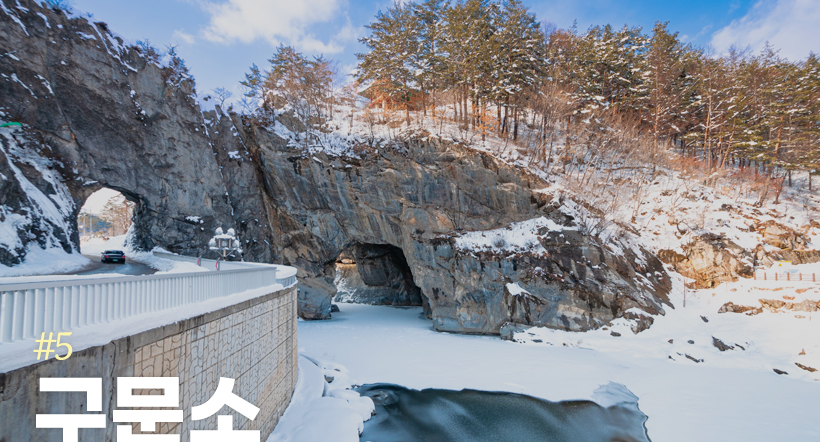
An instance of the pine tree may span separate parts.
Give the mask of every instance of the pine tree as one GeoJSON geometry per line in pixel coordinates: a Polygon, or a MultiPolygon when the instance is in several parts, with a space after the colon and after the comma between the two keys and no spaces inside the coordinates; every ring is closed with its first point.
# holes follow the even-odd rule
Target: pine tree
{"type": "MultiPolygon", "coordinates": [[[[266,74],[261,85],[261,95],[265,102],[264,107],[268,109],[281,108],[288,105],[294,109],[302,121],[307,123],[314,117],[322,118],[323,104],[331,99],[331,88],[334,72],[330,62],[320,56],[310,60],[292,47],[280,45],[275,53],[269,61],[271,68],[266,74]]],[[[246,81],[240,84],[249,88],[259,88],[257,73],[252,68],[252,72],[246,76],[246,81]]]]}
{"type": "MultiPolygon", "coordinates": [[[[489,78],[493,82],[484,88],[482,95],[492,98],[499,106],[503,105],[505,112],[504,122],[506,123],[507,110],[512,105],[514,114],[513,119],[514,124],[513,139],[518,139],[518,125],[519,99],[523,91],[534,86],[545,71],[544,60],[545,53],[544,48],[545,44],[543,36],[539,29],[540,25],[535,18],[519,0],[509,0],[504,3],[502,8],[492,18],[494,22],[492,28],[494,32],[487,46],[490,55],[489,78]]],[[[506,124],[500,124],[500,131],[504,131],[506,124]]]]}
{"type": "Polygon", "coordinates": [[[384,12],[379,11],[374,22],[366,26],[370,31],[370,36],[359,39],[370,51],[356,56],[359,61],[358,81],[363,82],[372,82],[376,92],[384,95],[391,100],[402,104],[405,111],[406,123],[410,125],[410,103],[414,89],[417,70],[413,66],[413,61],[421,59],[418,41],[419,31],[417,27],[418,21],[413,20],[413,12],[409,6],[396,3],[384,12]]]}
{"type": "Polygon", "coordinates": [[[249,98],[261,98],[261,91],[263,83],[263,79],[260,70],[256,64],[252,64],[250,68],[250,72],[245,74],[245,81],[240,81],[240,85],[244,87],[243,95],[249,98]]]}
{"type": "Polygon", "coordinates": [[[432,103],[434,117],[436,110],[436,90],[443,85],[446,66],[446,59],[442,50],[444,29],[443,12],[449,6],[448,2],[441,0],[427,0],[420,4],[412,6],[414,24],[417,31],[417,51],[413,60],[413,64],[416,69],[415,77],[420,86],[421,92],[423,112],[426,117],[427,111],[427,98],[428,92],[432,93],[432,103]]]}
{"type": "Polygon", "coordinates": [[[450,88],[454,93],[456,113],[464,124],[476,124],[477,120],[475,111],[481,100],[485,96],[490,79],[493,53],[491,43],[494,32],[492,16],[497,12],[497,6],[485,0],[468,0],[445,10],[446,32],[443,48],[450,62],[446,74],[450,88]],[[469,118],[468,101],[472,103],[473,115],[469,118]]]}
{"type": "Polygon", "coordinates": [[[820,60],[816,54],[812,53],[800,66],[798,72],[798,84],[795,90],[795,98],[797,102],[794,110],[793,119],[797,132],[796,137],[794,161],[795,167],[806,171],[809,179],[809,190],[812,191],[812,175],[820,173],[820,60]]]}
{"type": "Polygon", "coordinates": [[[650,126],[657,146],[661,138],[681,131],[676,125],[679,121],[681,107],[691,82],[688,78],[688,69],[686,55],[686,49],[679,41],[676,33],[670,33],[667,29],[667,23],[657,22],[653,30],[653,34],[643,61],[642,75],[646,86],[647,104],[644,119],[650,126]]]}

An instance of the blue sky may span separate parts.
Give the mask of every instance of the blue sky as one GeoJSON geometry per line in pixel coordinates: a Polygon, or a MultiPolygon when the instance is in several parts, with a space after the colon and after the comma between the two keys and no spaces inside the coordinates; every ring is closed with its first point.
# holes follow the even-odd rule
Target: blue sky
{"type": "MultiPolygon", "coordinates": [[[[364,27],[380,9],[385,9],[391,1],[309,0],[71,0],[74,10],[93,14],[94,20],[107,22],[113,31],[132,41],[147,39],[159,48],[174,44],[195,76],[200,97],[218,87],[224,87],[238,94],[238,83],[253,62],[263,68],[279,43],[295,46],[303,52],[315,55],[322,54],[338,62],[341,71],[347,72],[356,65],[355,53],[363,50],[357,39],[366,34],[364,27]]],[[[668,21],[671,30],[679,32],[683,39],[698,45],[713,47],[716,53],[724,52],[732,45],[758,50],[768,41],[782,50],[780,54],[794,60],[804,58],[812,51],[820,52],[820,33],[813,31],[820,21],[820,0],[697,0],[681,1],[642,0],[523,0],[540,21],[553,23],[562,28],[570,27],[576,19],[580,31],[597,24],[641,26],[649,32],[656,21],[668,21]]]]}

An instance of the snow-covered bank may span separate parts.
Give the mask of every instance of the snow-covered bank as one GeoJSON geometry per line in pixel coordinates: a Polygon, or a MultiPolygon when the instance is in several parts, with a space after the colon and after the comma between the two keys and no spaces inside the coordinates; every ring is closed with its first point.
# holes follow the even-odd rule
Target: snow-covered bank
{"type": "MultiPolygon", "coordinates": [[[[671,296],[676,308],[668,309],[665,317],[657,317],[650,328],[636,335],[632,333],[630,320],[618,319],[610,327],[582,333],[575,333],[543,328],[532,328],[514,335],[515,340],[526,345],[574,347],[627,356],[658,359],[688,366],[696,359],[698,364],[729,369],[757,370],[772,374],[776,370],[785,371],[790,378],[813,382],[820,381],[820,371],[810,372],[796,364],[820,370],[820,313],[809,311],[764,309],[760,300],[780,301],[797,304],[816,305],[820,299],[820,284],[808,282],[759,281],[744,279],[712,289],[684,291],[681,277],[677,275],[671,296]],[[722,306],[730,302],[738,306],[754,307],[763,311],[751,315],[730,312],[718,313],[722,306]]],[[[807,274],[820,273],[820,263],[793,266],[792,270],[807,274]]]]}
{"type": "Polygon", "coordinates": [[[289,406],[266,442],[359,442],[359,436],[363,430],[363,422],[369,419],[374,409],[373,401],[367,397],[361,397],[357,392],[353,391],[345,369],[335,364],[327,364],[300,354],[298,380],[289,406]]]}
{"type": "Polygon", "coordinates": [[[34,275],[44,275],[56,273],[66,273],[76,271],[88,266],[91,262],[89,259],[77,253],[66,253],[63,249],[54,247],[55,248],[42,249],[36,246],[29,248],[24,260],[22,263],[14,266],[7,266],[0,264],[0,283],[5,279],[33,276],[34,275]]]}
{"type": "MultiPolygon", "coordinates": [[[[673,361],[658,353],[661,346],[673,347],[666,341],[673,336],[643,338],[641,334],[634,336],[647,342],[635,342],[630,332],[620,337],[609,336],[610,351],[600,351],[588,348],[510,343],[491,336],[469,336],[434,332],[419,308],[398,308],[340,304],[341,312],[334,313],[332,321],[299,321],[300,350],[312,356],[344,365],[360,383],[393,383],[416,389],[432,388],[461,389],[465,388],[522,393],[550,400],[584,399],[601,400],[594,393],[600,386],[614,382],[624,385],[639,398],[641,410],[649,417],[646,425],[651,439],[661,441],[724,441],[728,440],[769,441],[773,440],[816,441],[820,436],[820,426],[816,424],[816,411],[820,405],[820,382],[777,375],[768,367],[758,367],[754,355],[749,363],[697,364],[685,358],[673,361]]],[[[747,353],[726,352],[721,356],[741,361],[747,353]]],[[[764,311],[759,317],[782,316],[764,311]]],[[[586,339],[587,334],[573,334],[579,341],[586,339]]],[[[668,318],[657,318],[654,328],[668,318]]],[[[763,342],[757,345],[768,347],[777,343],[763,342]]],[[[817,340],[813,320],[810,332],[817,340]]],[[[820,351],[817,345],[806,353],[820,351]]],[[[779,334],[780,339],[789,339],[788,335],[779,334]]],[[[736,314],[744,320],[755,319],[736,314]]],[[[715,312],[721,306],[712,304],[715,312]]]]}

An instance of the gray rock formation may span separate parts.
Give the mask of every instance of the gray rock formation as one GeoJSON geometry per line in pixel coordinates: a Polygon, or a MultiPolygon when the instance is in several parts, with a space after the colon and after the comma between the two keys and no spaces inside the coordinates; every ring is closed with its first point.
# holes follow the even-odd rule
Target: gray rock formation
{"type": "MultiPolygon", "coordinates": [[[[668,303],[666,295],[671,288],[671,281],[659,260],[643,250],[639,257],[627,248],[622,256],[614,252],[607,245],[598,243],[596,239],[572,230],[562,232],[546,231],[537,237],[548,254],[542,255],[530,253],[497,254],[492,252],[470,252],[457,249],[452,239],[419,242],[415,253],[422,259],[412,270],[417,283],[429,299],[432,309],[433,324],[437,330],[479,333],[498,333],[505,322],[577,331],[587,330],[605,325],[614,318],[628,316],[627,311],[633,307],[653,315],[663,314],[662,303],[668,303]],[[517,283],[526,293],[512,294],[507,288],[507,283],[517,283]]],[[[550,204],[544,206],[546,213],[560,219],[560,213],[550,204]]]]}
{"type": "MultiPolygon", "coordinates": [[[[160,245],[172,251],[193,255],[207,255],[205,243],[217,226],[234,227],[243,241],[244,259],[288,264],[299,268],[299,314],[305,319],[324,319],[330,315],[337,261],[346,250],[366,250],[355,257],[360,280],[384,301],[387,288],[407,293],[402,302],[417,303],[420,298],[437,330],[473,333],[497,333],[505,321],[579,331],[598,327],[636,308],[650,315],[662,314],[670,279],[657,258],[643,250],[620,252],[594,238],[575,232],[559,238],[552,232],[538,232],[538,239],[548,254],[492,254],[455,248],[456,238],[465,232],[499,228],[543,215],[566,226],[575,225],[552,197],[535,191],[546,186],[540,178],[462,145],[420,134],[401,140],[351,141],[343,156],[309,151],[303,144],[277,135],[277,125],[297,130],[301,123],[284,114],[275,122],[262,122],[217,110],[203,113],[192,97],[193,81],[172,68],[159,66],[144,51],[126,46],[109,33],[107,27],[20,0],[22,10],[11,0],[1,0],[7,7],[0,11],[0,53],[17,51],[0,59],[0,118],[25,124],[17,135],[27,152],[50,164],[68,193],[69,207],[51,238],[68,249],[77,245],[76,213],[86,198],[100,187],[114,188],[136,203],[135,222],[136,245],[145,249],[160,245]],[[516,282],[527,294],[510,294],[505,284],[516,282]],[[391,254],[369,253],[380,248],[391,254]]],[[[6,211],[36,213],[40,208],[18,192],[5,193],[2,202],[6,211]]],[[[34,218],[17,236],[37,238],[44,221],[34,218]]],[[[0,252],[0,263],[15,264],[25,249],[23,241],[13,252],[0,252]]],[[[30,181],[38,177],[18,158],[14,163],[30,181]]]]}
{"type": "Polygon", "coordinates": [[[24,123],[28,149],[38,151],[49,160],[69,191],[74,204],[65,221],[70,227],[63,234],[77,245],[76,216],[86,197],[104,186],[118,191],[135,203],[136,245],[145,248],[161,245],[175,252],[199,253],[216,226],[233,227],[230,201],[204,127],[201,113],[191,96],[193,80],[171,81],[170,72],[110,34],[104,23],[89,23],[85,18],[68,18],[63,12],[41,8],[36,2],[3,0],[5,7],[0,13],[0,80],[2,99],[0,119],[24,123]],[[186,220],[187,216],[201,216],[202,224],[186,220]]]}
{"type": "Polygon", "coordinates": [[[73,208],[67,187],[61,182],[59,173],[53,171],[56,163],[35,153],[41,148],[40,144],[14,129],[0,129],[0,202],[0,221],[5,227],[0,234],[0,262],[13,265],[22,262],[28,248],[35,247],[43,248],[52,247],[59,247],[69,253],[73,252],[76,242],[76,226],[66,222],[71,216],[73,208]]]}

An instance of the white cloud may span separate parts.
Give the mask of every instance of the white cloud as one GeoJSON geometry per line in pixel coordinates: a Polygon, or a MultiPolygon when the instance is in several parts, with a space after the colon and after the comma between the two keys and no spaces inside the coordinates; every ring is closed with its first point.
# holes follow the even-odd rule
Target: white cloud
{"type": "Polygon", "coordinates": [[[333,53],[341,52],[351,33],[349,24],[343,25],[340,31],[327,42],[321,40],[308,30],[313,26],[323,24],[333,24],[340,16],[345,17],[340,11],[343,0],[228,0],[221,3],[201,2],[204,9],[211,14],[210,23],[203,31],[203,36],[210,41],[225,43],[241,42],[248,43],[258,40],[264,40],[275,46],[281,43],[295,46],[301,50],[310,52],[333,53]]]}
{"type": "Polygon", "coordinates": [[[755,51],[761,50],[767,41],[776,49],[780,49],[780,54],[792,60],[804,59],[811,51],[820,51],[820,34],[816,31],[820,18],[820,1],[814,0],[759,0],[746,15],[714,33],[710,42],[718,52],[725,53],[733,44],[741,49],[748,46],[755,51]]]}
{"type": "Polygon", "coordinates": [[[172,38],[183,41],[184,42],[188,44],[192,44],[196,41],[195,40],[194,36],[181,30],[175,30],[172,35],[172,38]]]}

